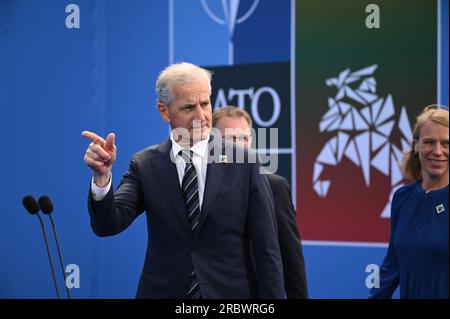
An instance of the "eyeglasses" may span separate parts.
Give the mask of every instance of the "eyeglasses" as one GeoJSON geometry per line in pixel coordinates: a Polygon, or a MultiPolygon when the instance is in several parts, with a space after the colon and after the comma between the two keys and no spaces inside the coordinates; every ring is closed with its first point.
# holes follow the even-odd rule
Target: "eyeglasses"
{"type": "Polygon", "coordinates": [[[437,104],[433,104],[428,106],[425,108],[425,111],[434,110],[442,110],[449,111],[449,110],[448,106],[437,104]]]}

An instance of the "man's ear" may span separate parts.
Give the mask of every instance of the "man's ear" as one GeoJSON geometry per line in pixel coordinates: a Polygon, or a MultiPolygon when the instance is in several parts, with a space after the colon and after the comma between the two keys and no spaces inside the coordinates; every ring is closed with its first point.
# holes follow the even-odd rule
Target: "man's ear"
{"type": "Polygon", "coordinates": [[[170,118],[168,110],[168,108],[164,103],[160,102],[158,102],[158,110],[163,120],[170,124],[170,118]]]}

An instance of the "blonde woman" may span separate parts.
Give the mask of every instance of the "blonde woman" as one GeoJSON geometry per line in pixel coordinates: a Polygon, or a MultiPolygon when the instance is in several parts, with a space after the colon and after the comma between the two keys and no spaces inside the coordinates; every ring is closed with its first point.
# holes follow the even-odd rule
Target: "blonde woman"
{"type": "Polygon", "coordinates": [[[449,298],[449,167],[449,113],[447,107],[434,105],[426,107],[418,117],[413,132],[413,138],[411,150],[406,154],[403,163],[403,172],[406,177],[417,181],[399,189],[394,195],[391,208],[391,231],[388,251],[380,270],[380,287],[372,289],[369,298],[391,298],[393,292],[400,284],[400,298],[449,298]]]}

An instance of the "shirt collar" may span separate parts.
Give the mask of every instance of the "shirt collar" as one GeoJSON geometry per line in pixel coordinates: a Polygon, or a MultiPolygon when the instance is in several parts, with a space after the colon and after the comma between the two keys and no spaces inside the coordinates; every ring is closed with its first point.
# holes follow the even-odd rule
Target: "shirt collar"
{"type": "MultiPolygon", "coordinates": [[[[208,158],[207,157],[208,143],[210,137],[209,136],[205,139],[198,142],[188,149],[190,150],[197,155],[204,159],[208,158]]],[[[172,143],[172,153],[175,159],[178,155],[179,157],[179,152],[184,148],[177,143],[173,138],[172,132],[170,135],[170,139],[172,143]]]]}

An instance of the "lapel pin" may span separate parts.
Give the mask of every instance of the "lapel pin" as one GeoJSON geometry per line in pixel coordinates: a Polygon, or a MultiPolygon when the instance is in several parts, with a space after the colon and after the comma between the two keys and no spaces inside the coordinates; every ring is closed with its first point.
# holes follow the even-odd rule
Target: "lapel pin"
{"type": "Polygon", "coordinates": [[[219,163],[227,163],[227,156],[225,155],[219,155],[219,163]]]}
{"type": "Polygon", "coordinates": [[[444,205],[443,204],[439,204],[441,205],[436,206],[436,212],[439,214],[445,211],[444,205]]]}

